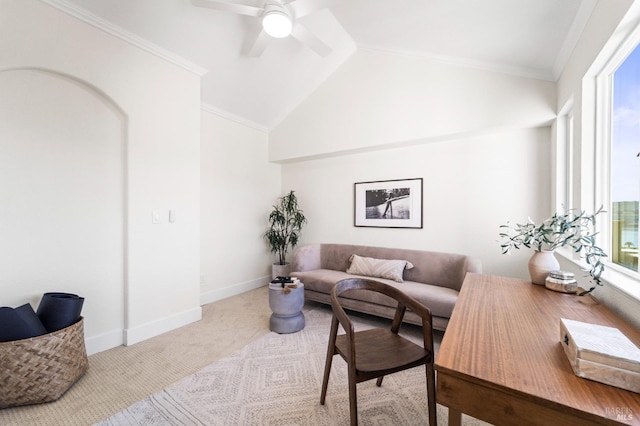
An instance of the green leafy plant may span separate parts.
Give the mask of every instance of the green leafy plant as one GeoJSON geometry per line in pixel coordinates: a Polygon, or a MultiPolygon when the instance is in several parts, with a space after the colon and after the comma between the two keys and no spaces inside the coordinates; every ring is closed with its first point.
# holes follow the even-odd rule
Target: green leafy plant
{"type": "Polygon", "coordinates": [[[589,266],[589,274],[594,285],[588,290],[579,294],[584,295],[591,293],[597,286],[602,285],[601,278],[604,268],[603,258],[608,257],[605,253],[596,243],[596,234],[595,230],[596,216],[604,212],[603,206],[595,213],[590,215],[583,211],[569,210],[562,214],[556,213],[539,224],[535,224],[530,218],[527,223],[512,225],[508,224],[500,226],[500,244],[503,254],[510,254],[511,250],[523,248],[532,248],[538,251],[552,251],[560,247],[572,247],[589,266]]]}
{"type": "Polygon", "coordinates": [[[284,196],[279,198],[279,202],[273,206],[273,209],[269,216],[270,228],[265,232],[264,236],[268,243],[270,248],[270,252],[276,254],[278,258],[278,264],[282,265],[286,264],[285,257],[289,249],[297,245],[302,227],[307,222],[303,212],[298,206],[297,198],[293,190],[284,196]]]}

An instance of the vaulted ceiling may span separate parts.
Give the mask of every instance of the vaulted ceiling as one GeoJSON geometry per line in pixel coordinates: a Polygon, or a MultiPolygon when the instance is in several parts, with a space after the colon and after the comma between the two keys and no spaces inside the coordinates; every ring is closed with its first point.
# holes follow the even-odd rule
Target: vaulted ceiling
{"type": "MultiPolygon", "coordinates": [[[[195,6],[190,0],[41,0],[184,66],[202,75],[202,103],[214,110],[261,128],[270,129],[278,123],[359,49],[405,54],[530,77],[554,81],[560,73],[593,9],[597,0],[294,0],[319,9],[297,20],[333,50],[323,58],[294,38],[269,39],[261,57],[247,56],[247,48],[261,28],[260,18],[195,6]]],[[[262,7],[266,0],[233,0],[233,2],[262,7]]]]}

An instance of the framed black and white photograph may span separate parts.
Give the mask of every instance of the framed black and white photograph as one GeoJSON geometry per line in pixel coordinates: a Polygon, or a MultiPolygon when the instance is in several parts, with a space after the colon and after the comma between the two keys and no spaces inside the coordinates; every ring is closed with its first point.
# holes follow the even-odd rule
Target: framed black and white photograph
{"type": "Polygon", "coordinates": [[[393,180],[354,183],[355,216],[354,225],[358,227],[416,228],[422,228],[422,178],[415,178],[411,179],[393,180]]]}

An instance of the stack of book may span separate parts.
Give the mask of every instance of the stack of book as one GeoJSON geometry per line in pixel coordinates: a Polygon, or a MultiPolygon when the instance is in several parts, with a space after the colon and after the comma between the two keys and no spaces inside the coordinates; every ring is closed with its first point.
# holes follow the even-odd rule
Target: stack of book
{"type": "Polygon", "coordinates": [[[560,337],[566,354],[576,375],[585,378],[635,392],[640,394],[640,349],[617,328],[560,318],[560,337]]]}
{"type": "Polygon", "coordinates": [[[271,284],[280,284],[283,288],[286,286],[297,287],[297,284],[301,281],[298,279],[299,278],[286,276],[286,277],[279,276],[277,277],[271,281],[271,284]]]}

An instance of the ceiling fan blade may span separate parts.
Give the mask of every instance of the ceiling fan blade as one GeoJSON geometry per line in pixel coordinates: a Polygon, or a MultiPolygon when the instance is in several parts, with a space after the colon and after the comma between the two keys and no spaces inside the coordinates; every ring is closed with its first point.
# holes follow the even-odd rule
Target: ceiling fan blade
{"type": "Polygon", "coordinates": [[[246,5],[234,3],[230,3],[226,1],[220,0],[191,0],[191,3],[196,6],[201,7],[224,11],[230,12],[242,15],[252,16],[256,17],[261,15],[265,9],[246,5]]]}
{"type": "Polygon", "coordinates": [[[265,49],[270,38],[270,37],[263,29],[257,36],[255,40],[252,44],[247,54],[252,57],[257,57],[261,56],[265,49]]]}
{"type": "Polygon", "coordinates": [[[287,1],[283,2],[288,5],[293,11],[296,18],[299,18],[311,14],[311,13],[328,7],[327,0],[292,0],[288,2],[287,1]]]}
{"type": "Polygon", "coordinates": [[[296,22],[293,27],[292,36],[297,39],[316,53],[321,56],[324,57],[328,55],[332,52],[332,49],[309,30],[298,22],[296,22]]]}

